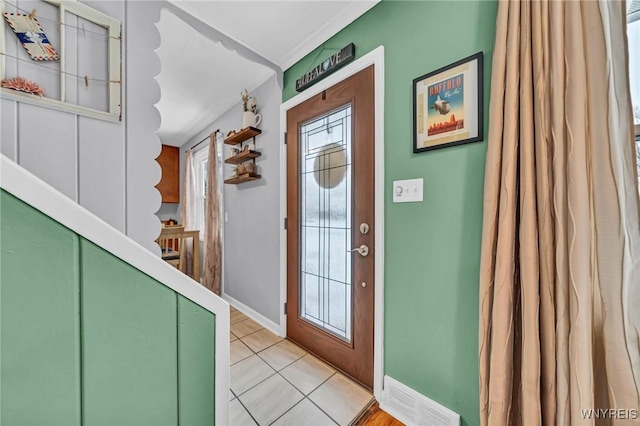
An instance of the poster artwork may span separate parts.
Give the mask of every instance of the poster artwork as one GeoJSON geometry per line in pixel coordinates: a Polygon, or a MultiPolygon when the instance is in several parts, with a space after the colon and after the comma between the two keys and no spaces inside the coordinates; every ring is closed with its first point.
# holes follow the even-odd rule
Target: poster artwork
{"type": "Polygon", "coordinates": [[[464,118],[465,113],[464,102],[464,74],[461,73],[442,81],[427,86],[427,94],[428,98],[427,103],[427,136],[430,137],[435,135],[451,133],[464,128],[464,118]]]}
{"type": "Polygon", "coordinates": [[[419,77],[413,80],[414,110],[414,129],[413,152],[416,153],[456,145],[479,141],[483,140],[482,124],[483,120],[482,105],[482,67],[483,53],[479,52],[473,55],[419,77]]]}
{"type": "Polygon", "coordinates": [[[39,61],[54,61],[58,60],[58,54],[51,44],[36,18],[25,14],[4,12],[3,15],[7,23],[12,29],[32,60],[39,61]]]}

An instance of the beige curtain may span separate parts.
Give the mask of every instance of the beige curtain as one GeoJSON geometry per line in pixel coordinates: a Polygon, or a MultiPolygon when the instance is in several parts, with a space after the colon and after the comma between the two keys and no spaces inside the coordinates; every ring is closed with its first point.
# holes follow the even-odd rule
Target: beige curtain
{"type": "Polygon", "coordinates": [[[211,134],[210,139],[208,156],[207,181],[205,208],[204,252],[204,264],[202,282],[204,286],[216,294],[220,295],[221,277],[221,249],[222,245],[221,238],[221,200],[218,179],[217,132],[211,134]]]}
{"type": "MultiPolygon", "coordinates": [[[[181,202],[181,211],[182,223],[186,230],[192,230],[198,227],[196,211],[197,208],[196,203],[195,175],[193,161],[193,154],[190,148],[186,154],[185,161],[186,165],[185,170],[185,176],[181,202]]],[[[180,262],[180,270],[193,278],[193,240],[188,238],[183,240],[180,249],[180,258],[184,260],[180,262]]]]}
{"type": "Polygon", "coordinates": [[[625,4],[618,1],[504,1],[499,2],[492,72],[480,285],[479,365],[480,377],[480,416],[482,425],[579,425],[586,424],[605,424],[640,425],[640,263],[639,205],[635,172],[635,150],[628,82],[625,4]]]}

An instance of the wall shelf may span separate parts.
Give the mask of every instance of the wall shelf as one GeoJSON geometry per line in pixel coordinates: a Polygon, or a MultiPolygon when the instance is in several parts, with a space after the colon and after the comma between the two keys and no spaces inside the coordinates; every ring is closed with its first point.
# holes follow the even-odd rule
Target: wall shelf
{"type": "Polygon", "coordinates": [[[225,160],[225,163],[230,164],[238,164],[261,156],[261,152],[247,150],[240,153],[225,160]]]}
{"type": "Polygon", "coordinates": [[[238,184],[251,181],[260,179],[262,175],[251,173],[246,173],[241,175],[232,177],[224,181],[225,184],[238,184]]]}
{"type": "Polygon", "coordinates": [[[226,164],[237,164],[236,175],[224,180],[224,184],[238,184],[255,180],[260,179],[261,175],[257,173],[257,169],[255,159],[261,156],[261,152],[253,150],[249,150],[250,145],[243,146],[243,143],[253,138],[253,147],[255,147],[255,137],[262,133],[260,129],[253,127],[247,127],[226,138],[224,143],[228,145],[239,145],[240,152],[224,160],[226,164]],[[253,167],[249,168],[242,164],[253,159],[253,167]],[[245,172],[237,175],[238,171],[245,172]],[[256,173],[249,172],[250,170],[256,173]]]}
{"type": "Polygon", "coordinates": [[[257,128],[251,127],[247,127],[236,133],[231,136],[227,137],[224,141],[225,144],[230,145],[236,145],[241,143],[256,136],[261,134],[261,130],[257,128]]]}

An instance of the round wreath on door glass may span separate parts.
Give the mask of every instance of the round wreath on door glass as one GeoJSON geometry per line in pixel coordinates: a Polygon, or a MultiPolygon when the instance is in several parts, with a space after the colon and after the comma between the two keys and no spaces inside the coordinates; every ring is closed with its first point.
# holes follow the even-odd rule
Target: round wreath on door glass
{"type": "Polygon", "coordinates": [[[315,180],[321,188],[330,189],[334,188],[340,184],[345,178],[347,169],[347,159],[346,152],[343,145],[338,143],[332,143],[325,146],[315,159],[313,167],[315,180]]]}

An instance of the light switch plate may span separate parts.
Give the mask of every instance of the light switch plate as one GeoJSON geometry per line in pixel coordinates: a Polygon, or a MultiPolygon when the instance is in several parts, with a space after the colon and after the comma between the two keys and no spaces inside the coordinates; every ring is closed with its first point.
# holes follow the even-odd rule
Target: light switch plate
{"type": "Polygon", "coordinates": [[[423,177],[418,179],[393,181],[393,203],[412,202],[423,202],[423,177]]]}

